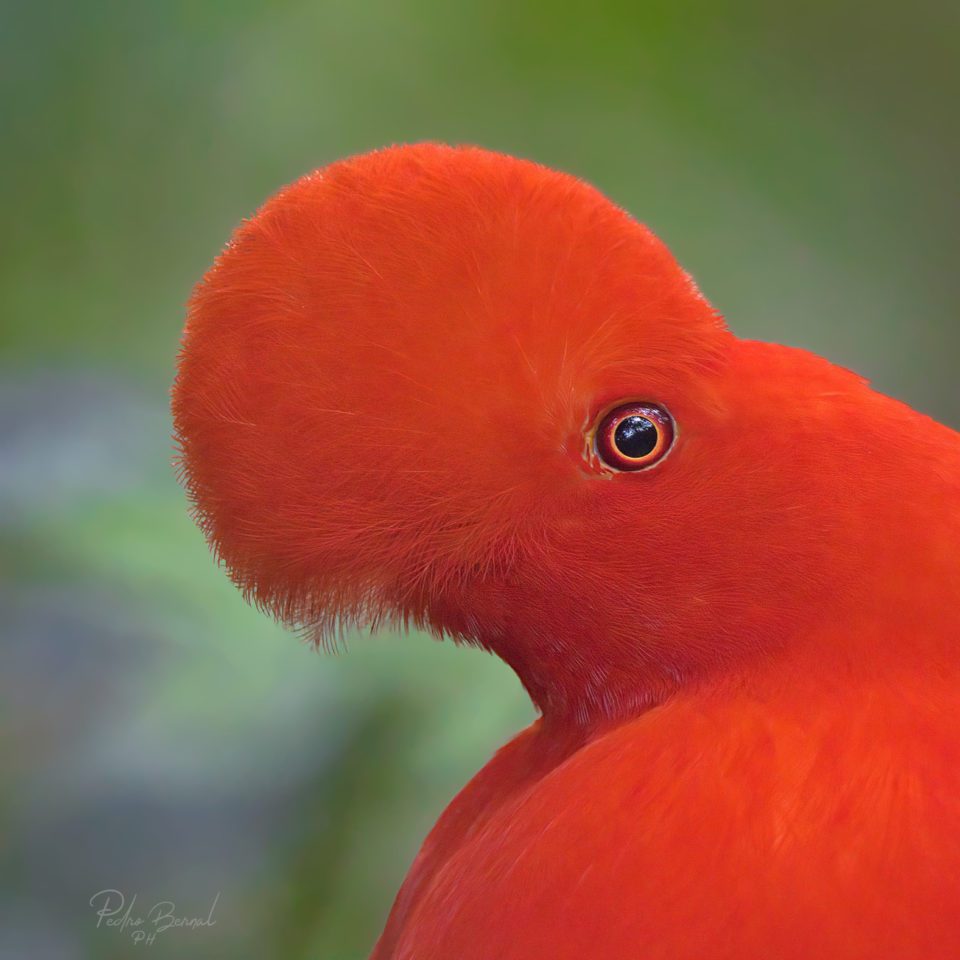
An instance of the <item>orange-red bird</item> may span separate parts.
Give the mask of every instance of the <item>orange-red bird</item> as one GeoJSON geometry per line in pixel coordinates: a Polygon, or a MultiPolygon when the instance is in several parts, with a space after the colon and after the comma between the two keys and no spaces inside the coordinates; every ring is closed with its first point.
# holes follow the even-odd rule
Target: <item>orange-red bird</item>
{"type": "Polygon", "coordinates": [[[474,148],[421,145],[388,149],[334,164],[283,189],[237,232],[192,296],[173,402],[184,480],[208,540],[246,596],[288,623],[310,626],[321,639],[354,625],[412,625],[495,652],[515,670],[543,716],[495,755],[442,814],[411,868],[373,955],[376,960],[907,960],[960,958],[960,437],[815,355],[734,337],[659,239],[587,184],[538,165],[474,148]]]}

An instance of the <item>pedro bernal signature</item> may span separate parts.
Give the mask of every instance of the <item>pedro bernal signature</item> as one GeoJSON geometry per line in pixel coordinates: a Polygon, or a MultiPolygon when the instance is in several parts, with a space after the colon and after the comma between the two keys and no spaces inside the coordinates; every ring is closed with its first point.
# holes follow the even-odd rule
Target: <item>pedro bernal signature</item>
{"type": "Polygon", "coordinates": [[[156,902],[144,913],[136,909],[138,895],[134,894],[128,901],[121,891],[114,889],[104,889],[93,895],[89,902],[97,917],[97,928],[109,928],[128,934],[135,944],[152,945],[160,934],[172,929],[197,929],[216,926],[214,915],[220,896],[219,891],[215,896],[206,916],[190,916],[178,914],[175,903],[169,900],[156,902]]]}

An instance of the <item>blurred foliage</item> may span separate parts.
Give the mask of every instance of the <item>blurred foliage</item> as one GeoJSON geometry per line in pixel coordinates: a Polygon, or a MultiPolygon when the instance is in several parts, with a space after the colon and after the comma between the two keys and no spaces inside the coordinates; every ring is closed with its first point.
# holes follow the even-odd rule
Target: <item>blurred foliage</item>
{"type": "Polygon", "coordinates": [[[245,606],[207,554],[172,477],[166,401],[186,296],[233,227],[278,186],[339,156],[402,140],[468,141],[530,157],[584,176],[659,231],[740,334],[804,345],[856,369],[914,405],[958,425],[956,215],[958,7],[928,0],[906,6],[815,0],[809,4],[603,3],[245,0],[63,0],[0,6],[0,76],[7,148],[0,158],[7,224],[0,268],[0,744],[7,786],[0,804],[0,957],[124,958],[136,949],[128,932],[98,928],[89,897],[108,886],[139,897],[140,906],[174,898],[179,912],[204,915],[219,890],[215,928],[162,934],[155,956],[353,958],[366,956],[416,846],[448,798],[531,712],[510,672],[483,654],[416,637],[357,638],[346,657],[319,657],[245,606]]]}

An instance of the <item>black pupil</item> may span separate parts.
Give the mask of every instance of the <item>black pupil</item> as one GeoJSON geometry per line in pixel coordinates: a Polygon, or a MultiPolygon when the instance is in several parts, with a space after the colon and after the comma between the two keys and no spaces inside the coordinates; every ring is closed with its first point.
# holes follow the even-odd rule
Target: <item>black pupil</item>
{"type": "Polygon", "coordinates": [[[651,452],[656,446],[658,439],[658,431],[653,422],[645,417],[638,415],[632,415],[623,419],[618,425],[615,431],[614,440],[616,448],[622,455],[634,459],[642,458],[651,452]]]}

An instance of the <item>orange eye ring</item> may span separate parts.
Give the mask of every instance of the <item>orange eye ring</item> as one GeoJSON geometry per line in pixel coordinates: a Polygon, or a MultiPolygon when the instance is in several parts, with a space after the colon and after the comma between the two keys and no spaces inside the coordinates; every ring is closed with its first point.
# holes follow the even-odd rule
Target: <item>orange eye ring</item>
{"type": "Polygon", "coordinates": [[[669,451],[675,438],[675,428],[673,419],[667,411],[656,404],[645,402],[628,402],[617,406],[602,415],[595,429],[592,446],[595,455],[605,468],[621,472],[632,472],[648,468],[659,462],[669,451]]]}

